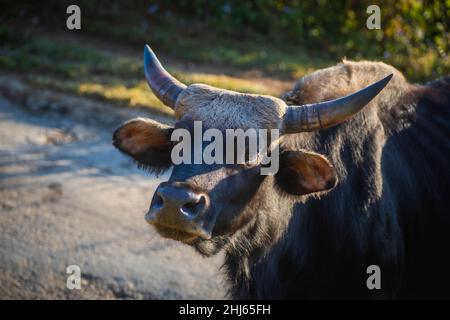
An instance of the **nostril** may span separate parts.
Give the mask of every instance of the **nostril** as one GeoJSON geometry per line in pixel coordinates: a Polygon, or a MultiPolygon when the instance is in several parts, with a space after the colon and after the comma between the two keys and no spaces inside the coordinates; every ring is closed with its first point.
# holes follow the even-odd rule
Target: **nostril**
{"type": "Polygon", "coordinates": [[[201,195],[189,202],[184,204],[181,208],[181,212],[186,215],[190,217],[194,217],[200,213],[203,209],[205,207],[206,201],[206,197],[203,195],[201,195]]]}
{"type": "Polygon", "coordinates": [[[198,201],[198,205],[200,205],[204,206],[206,203],[206,197],[204,195],[200,195],[200,197],[198,201]]]}
{"type": "Polygon", "coordinates": [[[163,198],[159,195],[158,191],[154,196],[152,202],[151,208],[154,209],[158,209],[162,208],[164,203],[163,198]]]}

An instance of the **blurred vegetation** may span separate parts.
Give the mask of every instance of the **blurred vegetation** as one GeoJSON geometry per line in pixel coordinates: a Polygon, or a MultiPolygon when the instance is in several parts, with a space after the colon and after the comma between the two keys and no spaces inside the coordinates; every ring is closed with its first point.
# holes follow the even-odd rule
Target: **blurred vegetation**
{"type": "Polygon", "coordinates": [[[84,44],[82,40],[74,43],[65,42],[63,37],[75,35],[126,48],[142,48],[144,43],[149,43],[161,57],[172,59],[181,64],[194,63],[211,67],[214,72],[193,73],[185,68],[168,68],[185,83],[201,82],[243,92],[278,94],[280,89],[243,78],[238,75],[247,70],[260,70],[264,75],[292,81],[313,70],[334,64],[343,58],[381,60],[397,67],[412,81],[423,81],[449,74],[450,58],[448,54],[450,43],[450,0],[399,0],[395,1],[347,0],[340,1],[326,0],[309,1],[291,0],[265,0],[243,1],[217,0],[190,0],[168,1],[67,0],[31,1],[3,0],[0,15],[0,68],[20,72],[26,71],[28,79],[35,84],[133,106],[152,106],[167,112],[148,90],[143,80],[141,57],[108,51],[106,47],[84,44]],[[68,31],[66,27],[66,7],[71,4],[79,4],[82,14],[82,31],[68,31]],[[366,29],[367,7],[376,3],[381,9],[381,30],[366,29]],[[60,40],[45,36],[48,32],[59,33],[60,40]]]}
{"type": "MultiPolygon", "coordinates": [[[[165,114],[172,114],[171,110],[163,105],[152,93],[143,77],[142,64],[141,58],[137,58],[121,54],[114,55],[104,49],[83,45],[78,42],[67,44],[60,41],[49,39],[44,36],[33,37],[28,33],[22,33],[0,26],[0,39],[8,44],[1,47],[0,67],[12,71],[24,73],[27,81],[37,87],[49,88],[78,95],[91,97],[115,103],[122,106],[137,107],[148,107],[165,114]]],[[[231,90],[252,93],[263,93],[277,95],[281,92],[269,86],[261,84],[248,80],[220,74],[213,74],[193,72],[188,72],[175,68],[169,68],[169,71],[186,84],[197,83],[204,83],[231,90]]]]}

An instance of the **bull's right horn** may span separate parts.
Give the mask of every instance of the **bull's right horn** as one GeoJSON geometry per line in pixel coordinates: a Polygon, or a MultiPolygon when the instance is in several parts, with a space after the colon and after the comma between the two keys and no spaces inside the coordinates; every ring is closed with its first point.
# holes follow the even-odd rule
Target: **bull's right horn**
{"type": "Polygon", "coordinates": [[[283,133],[294,133],[321,130],[337,125],[350,118],[359,111],[373,99],[389,82],[393,75],[393,73],[384,78],[350,95],[333,100],[298,106],[289,106],[283,120],[283,125],[282,129],[283,133]]]}
{"type": "Polygon", "coordinates": [[[144,71],[149,86],[158,99],[174,110],[176,101],[179,95],[187,86],[177,80],[165,70],[150,47],[147,44],[144,49],[144,71]]]}

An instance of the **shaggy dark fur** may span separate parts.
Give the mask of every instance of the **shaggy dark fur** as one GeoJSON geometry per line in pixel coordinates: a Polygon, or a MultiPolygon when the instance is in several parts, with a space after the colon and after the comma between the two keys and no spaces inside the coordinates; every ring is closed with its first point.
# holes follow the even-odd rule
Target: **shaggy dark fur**
{"type": "Polygon", "coordinates": [[[325,155],[336,168],[339,183],[333,190],[321,196],[294,199],[281,191],[274,193],[274,177],[268,177],[261,185],[251,204],[256,216],[254,222],[235,235],[227,249],[225,266],[232,285],[232,297],[240,298],[450,298],[450,178],[447,166],[450,158],[450,76],[422,85],[409,85],[400,73],[391,67],[381,63],[345,61],[337,66],[317,72],[302,79],[291,92],[282,97],[290,104],[303,104],[339,97],[362,87],[379,79],[381,75],[394,71],[393,81],[360,113],[351,120],[339,126],[318,132],[284,136],[281,148],[290,150],[305,149],[325,155]],[[373,264],[381,267],[381,290],[368,290],[366,286],[366,268],[373,264]]]}

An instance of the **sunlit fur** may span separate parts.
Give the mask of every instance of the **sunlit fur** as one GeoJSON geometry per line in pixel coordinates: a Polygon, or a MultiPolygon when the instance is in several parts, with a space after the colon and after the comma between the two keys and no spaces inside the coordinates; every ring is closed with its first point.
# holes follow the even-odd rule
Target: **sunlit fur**
{"type": "Polygon", "coordinates": [[[280,128],[281,119],[285,112],[286,104],[281,100],[277,98],[269,96],[249,94],[245,94],[217,88],[201,84],[195,84],[190,86],[179,95],[175,110],[178,115],[195,120],[201,120],[204,127],[222,129],[234,129],[239,128],[245,130],[249,128],[256,129],[269,129],[280,128]]]}

